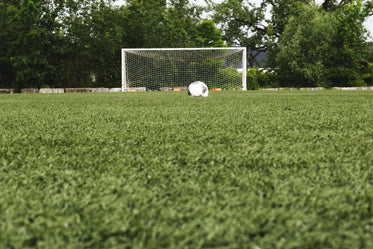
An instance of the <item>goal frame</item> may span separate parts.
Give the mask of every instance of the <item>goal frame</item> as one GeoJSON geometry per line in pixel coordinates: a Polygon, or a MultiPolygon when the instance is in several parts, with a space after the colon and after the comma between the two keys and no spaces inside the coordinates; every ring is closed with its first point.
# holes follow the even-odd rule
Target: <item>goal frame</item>
{"type": "Polygon", "coordinates": [[[212,47],[208,48],[122,48],[121,51],[121,56],[122,76],[122,80],[121,91],[126,93],[129,89],[127,86],[126,64],[126,51],[130,52],[141,51],[178,51],[184,51],[189,50],[193,51],[202,50],[230,50],[228,49],[242,50],[242,90],[245,91],[247,90],[246,74],[247,70],[247,51],[246,47],[212,47]]]}

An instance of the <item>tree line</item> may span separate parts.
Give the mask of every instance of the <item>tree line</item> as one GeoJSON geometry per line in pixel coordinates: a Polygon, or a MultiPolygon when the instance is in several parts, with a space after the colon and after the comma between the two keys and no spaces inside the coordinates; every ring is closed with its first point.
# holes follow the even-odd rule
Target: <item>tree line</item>
{"type": "Polygon", "coordinates": [[[222,46],[221,33],[215,26],[211,20],[202,20],[202,8],[198,6],[190,6],[187,1],[145,0],[128,0],[124,6],[115,6],[111,0],[20,0],[16,1],[0,0],[0,87],[18,89],[28,87],[120,87],[120,48],[218,46],[222,46]]]}
{"type": "Polygon", "coordinates": [[[366,19],[373,14],[373,1],[351,0],[324,0],[322,4],[318,5],[312,0],[263,0],[260,6],[255,6],[246,0],[225,0],[223,3],[215,6],[214,19],[222,27],[223,39],[231,43],[236,43],[248,47],[251,51],[249,61],[254,62],[258,55],[264,52],[267,54],[266,65],[273,74],[259,75],[259,83],[263,86],[267,85],[287,87],[312,87],[355,86],[372,85],[373,74],[372,55],[372,43],[367,43],[367,32],[363,24],[366,19]],[[271,17],[267,19],[265,13],[270,10],[271,17]]]}
{"type": "Polygon", "coordinates": [[[372,14],[373,1],[349,0],[325,0],[322,5],[317,5],[311,0],[263,0],[261,6],[255,6],[247,0],[226,0],[218,5],[206,0],[207,7],[198,6],[187,0],[127,0],[123,6],[117,6],[113,0],[0,0],[0,88],[13,88],[17,90],[29,87],[120,87],[120,48],[185,47],[244,46],[249,50],[248,63],[253,66],[259,54],[266,54],[265,66],[271,69],[267,75],[259,75],[254,79],[259,81],[261,86],[342,86],[371,84],[369,80],[365,80],[371,69],[369,62],[373,62],[371,47],[367,41],[367,33],[362,23],[372,14]],[[270,18],[265,14],[270,8],[271,14],[270,18]],[[210,13],[210,19],[206,19],[206,12],[210,13]]]}

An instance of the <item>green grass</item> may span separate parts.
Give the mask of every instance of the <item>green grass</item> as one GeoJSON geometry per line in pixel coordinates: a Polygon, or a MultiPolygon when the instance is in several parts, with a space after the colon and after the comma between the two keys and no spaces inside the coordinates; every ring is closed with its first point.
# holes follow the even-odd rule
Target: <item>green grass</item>
{"type": "Polygon", "coordinates": [[[373,92],[301,91],[267,92],[261,91],[242,92],[212,92],[208,98],[190,98],[183,92],[59,94],[18,94],[0,95],[0,248],[253,248],[373,248],[373,92]]]}

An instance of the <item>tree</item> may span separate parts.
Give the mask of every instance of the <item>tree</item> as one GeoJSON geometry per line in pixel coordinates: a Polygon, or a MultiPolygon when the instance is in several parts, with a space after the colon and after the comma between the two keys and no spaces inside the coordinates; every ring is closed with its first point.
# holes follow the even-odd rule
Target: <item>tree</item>
{"type": "Polygon", "coordinates": [[[157,0],[153,1],[137,0],[127,0],[123,6],[117,7],[112,4],[115,0],[22,0],[16,1],[0,0],[0,87],[8,87],[17,88],[32,87],[39,88],[44,86],[57,87],[96,87],[103,86],[110,87],[119,86],[120,78],[120,49],[126,47],[182,47],[205,46],[222,46],[221,34],[212,21],[201,21],[202,7],[190,4],[188,0],[157,0]]]}
{"type": "Polygon", "coordinates": [[[16,1],[6,4],[6,21],[7,25],[6,30],[1,33],[9,35],[4,38],[3,44],[8,44],[8,49],[6,52],[7,61],[2,60],[10,71],[15,76],[7,76],[8,80],[14,80],[14,86],[18,89],[24,87],[40,87],[44,82],[54,78],[56,67],[54,60],[56,48],[60,39],[58,35],[58,30],[60,26],[56,19],[60,10],[58,3],[54,5],[51,1],[30,0],[16,1]]]}
{"type": "Polygon", "coordinates": [[[352,86],[364,84],[361,77],[360,66],[366,47],[364,39],[365,30],[363,26],[365,15],[362,6],[361,1],[353,1],[333,11],[325,10],[325,5],[321,8],[314,6],[305,6],[298,14],[291,17],[279,42],[279,52],[276,58],[276,62],[278,67],[278,73],[283,84],[289,84],[292,86],[296,86],[300,84],[312,86],[320,85],[329,87],[334,86],[352,86]]]}
{"type": "Polygon", "coordinates": [[[62,83],[62,86],[67,87],[78,87],[89,86],[92,82],[90,77],[91,73],[91,70],[89,58],[90,58],[88,42],[90,39],[91,28],[89,26],[91,20],[89,8],[91,2],[87,1],[81,1],[69,0],[66,4],[65,14],[62,18],[63,26],[63,30],[62,32],[66,43],[61,48],[63,52],[60,57],[59,66],[59,78],[62,83]]]}
{"type": "Polygon", "coordinates": [[[191,47],[200,46],[196,44],[194,35],[197,31],[197,27],[200,23],[202,11],[200,7],[189,4],[189,0],[172,0],[169,1],[167,10],[165,14],[165,19],[162,25],[161,33],[163,34],[162,46],[169,47],[191,47]]]}
{"type": "Polygon", "coordinates": [[[62,32],[63,27],[61,18],[65,11],[65,0],[45,0],[47,1],[35,0],[8,1],[0,0],[1,10],[0,52],[1,56],[0,61],[1,67],[0,86],[5,87],[10,87],[18,89],[25,87],[40,87],[44,85],[55,85],[59,81],[60,60],[61,56],[64,52],[65,39],[62,32]]]}
{"type": "Polygon", "coordinates": [[[60,77],[67,87],[112,87],[120,85],[120,48],[124,46],[124,42],[127,33],[124,28],[125,22],[125,16],[127,12],[127,8],[112,7],[111,1],[69,1],[66,11],[68,14],[64,16],[63,22],[64,22],[66,45],[63,56],[61,56],[61,62],[60,77]]]}
{"type": "Polygon", "coordinates": [[[279,52],[276,57],[277,70],[282,86],[306,86],[311,87],[326,83],[328,76],[328,71],[327,67],[332,63],[333,58],[336,53],[335,49],[333,45],[336,35],[336,19],[330,12],[321,11],[316,5],[303,5],[298,13],[290,18],[280,39],[278,44],[279,52]]]}
{"type": "Polygon", "coordinates": [[[368,11],[365,10],[361,0],[347,1],[343,6],[336,9],[333,13],[337,20],[335,29],[337,30],[335,39],[331,47],[336,51],[329,65],[327,65],[328,71],[328,80],[332,86],[352,86],[364,84],[361,78],[361,61],[366,51],[367,47],[365,43],[365,37],[366,31],[363,24],[367,16],[368,11]]]}
{"type": "Polygon", "coordinates": [[[123,10],[116,8],[112,8],[111,6],[104,3],[96,4],[91,6],[90,15],[89,14],[90,19],[86,20],[87,25],[90,29],[89,38],[86,43],[91,76],[95,80],[91,83],[93,87],[100,87],[104,86],[109,87],[119,86],[121,77],[120,71],[121,63],[121,57],[120,50],[124,44],[125,34],[127,34],[123,26],[124,16],[123,10]]]}
{"type": "Polygon", "coordinates": [[[213,19],[223,31],[223,38],[231,45],[236,45],[248,47],[249,52],[249,64],[253,65],[258,55],[269,50],[275,49],[278,39],[282,33],[290,15],[297,12],[298,7],[303,3],[308,3],[312,0],[304,0],[300,1],[296,0],[264,0],[260,6],[255,6],[248,0],[226,0],[219,4],[210,4],[210,9],[213,10],[213,19]],[[267,9],[271,9],[271,19],[266,21],[265,13],[267,9]]]}
{"type": "MultiPolygon", "coordinates": [[[[287,26],[297,29],[301,34],[308,35],[305,31],[301,31],[288,22],[294,17],[299,18],[304,5],[311,7],[314,1],[308,0],[297,1],[293,0],[264,0],[259,8],[254,6],[247,1],[243,0],[225,0],[222,4],[213,5],[214,19],[222,29],[224,39],[230,44],[236,44],[248,47],[250,56],[249,61],[252,66],[256,56],[260,53],[266,52],[267,57],[266,62],[268,67],[273,68],[278,68],[280,61],[278,58],[279,54],[284,57],[284,47],[280,48],[280,42],[285,31],[287,26]],[[270,8],[271,15],[270,19],[266,20],[264,14],[270,8]]],[[[329,51],[335,51],[324,54],[325,58],[323,60],[326,66],[330,69],[327,73],[327,80],[331,85],[340,84],[359,84],[358,61],[361,60],[364,49],[365,38],[365,31],[363,27],[363,22],[368,16],[373,14],[372,8],[373,1],[347,0],[325,0],[318,10],[327,12],[334,16],[336,23],[331,24],[337,31],[329,51]],[[334,60],[329,60],[329,53],[334,53],[334,60]]],[[[311,80],[309,76],[310,82],[314,82],[315,78],[311,80]]],[[[312,36],[307,38],[313,40],[312,36]]],[[[289,30],[287,36],[291,34],[289,30]]],[[[330,37],[325,37],[326,41],[330,37]]],[[[311,45],[308,49],[313,49],[311,45]]],[[[314,63],[311,59],[310,64],[314,63]]],[[[330,26],[327,30],[331,30],[330,26]]]]}
{"type": "Polygon", "coordinates": [[[11,11],[10,10],[10,2],[2,0],[0,2],[0,88],[9,88],[14,87],[13,83],[15,78],[12,66],[9,59],[8,53],[11,46],[11,41],[10,37],[14,36],[9,28],[10,24],[9,16],[11,11]]]}
{"type": "Polygon", "coordinates": [[[202,20],[202,22],[196,26],[196,32],[194,35],[193,39],[196,47],[221,47],[225,46],[224,42],[222,39],[222,32],[218,29],[217,28],[214,23],[213,20],[202,20]]]}
{"type": "Polygon", "coordinates": [[[126,8],[127,10],[125,18],[126,32],[126,38],[127,47],[132,48],[157,47],[161,47],[164,34],[161,31],[165,21],[166,5],[166,0],[156,0],[152,1],[144,0],[127,0],[127,4],[126,8]]]}
{"type": "Polygon", "coordinates": [[[126,24],[127,36],[126,41],[130,42],[128,47],[184,47],[207,46],[219,46],[224,44],[221,38],[221,33],[215,26],[213,21],[201,20],[203,8],[190,4],[189,0],[152,1],[134,0],[127,0],[127,6],[128,12],[126,18],[126,24]]]}
{"type": "Polygon", "coordinates": [[[368,62],[373,63],[373,42],[368,42],[367,45],[366,54],[365,52],[364,59],[368,62]]]}
{"type": "Polygon", "coordinates": [[[249,60],[249,64],[253,64],[254,61],[257,54],[266,50],[264,43],[265,37],[267,33],[267,28],[263,23],[265,17],[263,9],[255,6],[247,0],[226,0],[219,4],[210,4],[210,9],[213,10],[213,19],[215,23],[217,23],[223,34],[223,38],[229,46],[233,45],[244,46],[248,48],[250,57],[249,60]]]}

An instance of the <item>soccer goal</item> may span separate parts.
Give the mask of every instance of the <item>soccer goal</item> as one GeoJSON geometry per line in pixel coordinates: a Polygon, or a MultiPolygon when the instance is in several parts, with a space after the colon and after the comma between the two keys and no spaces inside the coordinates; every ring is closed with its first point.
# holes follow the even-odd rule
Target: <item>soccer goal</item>
{"type": "Polygon", "coordinates": [[[188,85],[195,81],[203,81],[209,88],[239,90],[246,90],[246,47],[222,47],[220,48],[169,48],[129,49],[122,49],[122,92],[140,89],[148,91],[171,90],[177,91],[187,89],[188,85]]]}

